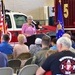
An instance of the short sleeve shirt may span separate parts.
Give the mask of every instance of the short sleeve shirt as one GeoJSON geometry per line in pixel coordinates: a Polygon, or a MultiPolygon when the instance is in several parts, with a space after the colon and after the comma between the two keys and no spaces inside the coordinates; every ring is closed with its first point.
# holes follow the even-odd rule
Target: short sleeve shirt
{"type": "Polygon", "coordinates": [[[2,42],[0,45],[0,52],[7,54],[12,54],[13,52],[13,47],[9,44],[7,43],[9,42],[2,42]]]}
{"type": "Polygon", "coordinates": [[[50,50],[57,50],[57,46],[55,45],[52,47],[50,47],[50,50]]]}
{"type": "Polygon", "coordinates": [[[30,47],[30,52],[32,55],[32,56],[36,53],[41,50],[41,47],[40,46],[35,44],[31,44],[30,47]]]}
{"type": "Polygon", "coordinates": [[[35,25],[33,25],[29,26],[26,22],[24,25],[23,23],[22,29],[22,33],[31,34],[29,35],[34,35],[36,31],[35,25]]]}
{"type": "Polygon", "coordinates": [[[52,75],[69,75],[75,73],[75,54],[69,51],[63,51],[61,52],[60,52],[53,54],[47,58],[47,59],[42,66],[43,69],[47,72],[48,71],[52,71],[52,75]]]}
{"type": "Polygon", "coordinates": [[[49,49],[50,48],[44,48],[34,54],[32,64],[37,64],[38,66],[42,65],[45,60],[46,60],[45,55],[49,49]]]}
{"type": "Polygon", "coordinates": [[[6,54],[0,52],[0,67],[7,67],[8,65],[8,59],[6,54]]]}

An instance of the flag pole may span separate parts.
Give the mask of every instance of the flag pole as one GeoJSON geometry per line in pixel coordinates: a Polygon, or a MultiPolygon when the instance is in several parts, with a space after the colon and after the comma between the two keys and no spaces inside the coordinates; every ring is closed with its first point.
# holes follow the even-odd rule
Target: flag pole
{"type": "Polygon", "coordinates": [[[61,4],[61,0],[59,0],[60,5],[61,4]]]}
{"type": "Polygon", "coordinates": [[[4,0],[1,0],[2,4],[2,8],[3,20],[3,34],[7,33],[6,32],[6,28],[5,21],[5,11],[4,0]]]}

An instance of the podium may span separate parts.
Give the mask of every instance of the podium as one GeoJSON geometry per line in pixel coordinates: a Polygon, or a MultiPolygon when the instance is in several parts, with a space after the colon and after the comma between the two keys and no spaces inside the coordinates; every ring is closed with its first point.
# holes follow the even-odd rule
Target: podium
{"type": "Polygon", "coordinates": [[[30,45],[35,43],[36,35],[31,35],[33,36],[27,37],[27,41],[26,45],[29,46],[30,46],[30,45]]]}

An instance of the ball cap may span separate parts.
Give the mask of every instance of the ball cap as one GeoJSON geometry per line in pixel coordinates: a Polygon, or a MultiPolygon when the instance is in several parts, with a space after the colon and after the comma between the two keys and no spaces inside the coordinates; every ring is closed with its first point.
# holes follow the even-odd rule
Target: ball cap
{"type": "Polygon", "coordinates": [[[41,44],[42,40],[41,38],[36,38],[35,43],[36,44],[41,44]]]}

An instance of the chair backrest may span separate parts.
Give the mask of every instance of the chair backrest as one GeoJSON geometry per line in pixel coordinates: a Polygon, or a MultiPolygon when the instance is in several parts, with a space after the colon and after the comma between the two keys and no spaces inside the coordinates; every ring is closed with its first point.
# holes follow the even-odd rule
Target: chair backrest
{"type": "Polygon", "coordinates": [[[27,53],[23,53],[18,56],[17,59],[25,60],[31,57],[31,55],[28,51],[27,53]]]}
{"type": "Polygon", "coordinates": [[[45,75],[52,75],[52,73],[53,72],[49,71],[44,74],[45,75]]]}
{"type": "Polygon", "coordinates": [[[14,60],[14,59],[10,60],[8,62],[8,67],[10,67],[14,69],[14,71],[15,73],[17,69],[20,69],[21,63],[22,62],[18,59],[14,60]]]}
{"type": "Polygon", "coordinates": [[[26,60],[28,61],[26,61],[24,66],[29,65],[30,65],[33,59],[32,57],[28,59],[26,60]]]}
{"type": "Polygon", "coordinates": [[[8,60],[13,59],[13,55],[11,54],[7,54],[8,58],[8,60]]]}
{"type": "Polygon", "coordinates": [[[8,67],[3,67],[5,68],[0,68],[0,75],[13,75],[14,72],[12,68],[8,67]]]}
{"type": "Polygon", "coordinates": [[[18,75],[35,75],[36,71],[38,68],[38,66],[34,64],[30,65],[27,65],[25,66],[20,70],[18,75]]]}

